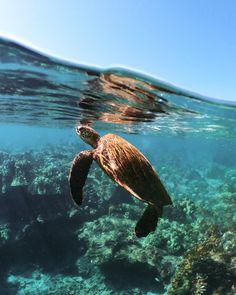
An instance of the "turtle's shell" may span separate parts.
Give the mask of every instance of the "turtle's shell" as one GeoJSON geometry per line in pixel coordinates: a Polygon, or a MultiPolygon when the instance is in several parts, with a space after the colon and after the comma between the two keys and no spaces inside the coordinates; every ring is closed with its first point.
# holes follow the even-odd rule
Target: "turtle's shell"
{"type": "Polygon", "coordinates": [[[112,134],[108,134],[100,138],[97,149],[94,152],[94,158],[105,172],[116,182],[127,190],[136,197],[141,200],[157,206],[172,204],[171,200],[159,177],[145,156],[135,147],[127,141],[116,135],[112,134]]]}

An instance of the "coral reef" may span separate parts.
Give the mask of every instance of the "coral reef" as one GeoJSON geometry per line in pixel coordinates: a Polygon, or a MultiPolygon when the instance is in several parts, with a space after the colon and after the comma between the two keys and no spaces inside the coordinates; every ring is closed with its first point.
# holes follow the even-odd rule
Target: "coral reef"
{"type": "Polygon", "coordinates": [[[13,157],[9,154],[5,152],[0,151],[0,183],[1,187],[0,192],[5,193],[9,188],[14,175],[14,162],[13,157]]]}
{"type": "Polygon", "coordinates": [[[0,247],[6,243],[8,241],[10,233],[10,229],[8,224],[0,224],[0,247]]]}
{"type": "Polygon", "coordinates": [[[84,190],[84,199],[81,208],[76,207],[70,197],[68,183],[68,172],[74,155],[75,147],[71,146],[66,149],[48,148],[42,151],[30,151],[13,154],[0,152],[0,206],[1,210],[0,223],[0,250],[1,256],[0,279],[0,293],[5,294],[145,294],[167,294],[171,295],[184,294],[234,294],[234,282],[236,278],[235,235],[236,222],[235,207],[236,194],[235,189],[235,173],[231,168],[225,172],[222,161],[208,164],[204,170],[200,164],[193,163],[189,169],[178,157],[160,160],[158,170],[174,201],[174,205],[165,208],[163,218],[159,221],[157,230],[144,239],[137,239],[134,233],[134,228],[146,205],[132,197],[123,189],[113,183],[101,170],[95,162],[92,166],[84,190]]]}
{"type": "Polygon", "coordinates": [[[172,279],[171,286],[168,291],[168,295],[173,295],[178,294],[183,295],[192,294],[196,295],[201,294],[213,294],[212,292],[216,292],[215,294],[225,294],[233,289],[236,276],[233,272],[228,261],[234,256],[235,258],[235,253],[233,252],[227,254],[220,248],[220,239],[213,233],[207,240],[191,249],[187,253],[172,279]]]}
{"type": "Polygon", "coordinates": [[[68,192],[67,179],[67,175],[64,171],[64,169],[69,169],[68,160],[62,153],[57,160],[52,151],[48,150],[43,152],[35,152],[31,151],[19,154],[11,155],[7,153],[1,153],[2,163],[0,176],[1,192],[5,193],[12,187],[22,186],[26,186],[31,194],[37,194],[41,195],[50,194],[62,194],[68,192]],[[62,167],[65,167],[63,170],[62,167]]]}

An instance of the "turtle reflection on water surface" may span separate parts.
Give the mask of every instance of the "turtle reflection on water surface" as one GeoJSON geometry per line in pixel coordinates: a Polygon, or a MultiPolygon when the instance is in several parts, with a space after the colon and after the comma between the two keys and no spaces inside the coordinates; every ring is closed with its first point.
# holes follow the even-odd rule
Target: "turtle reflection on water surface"
{"type": "Polygon", "coordinates": [[[72,198],[79,207],[82,203],[83,195],[83,189],[92,161],[95,160],[106,174],[114,181],[127,190],[127,191],[140,200],[149,203],[135,228],[136,237],[144,237],[156,229],[158,219],[162,216],[163,206],[172,204],[171,198],[162,183],[154,169],[144,155],[135,147],[127,141],[120,137],[114,134],[107,134],[102,137],[94,130],[90,127],[86,126],[79,126],[76,130],[84,142],[92,146],[94,150],[83,151],[78,154],[73,161],[69,176],[69,180],[72,198]]]}

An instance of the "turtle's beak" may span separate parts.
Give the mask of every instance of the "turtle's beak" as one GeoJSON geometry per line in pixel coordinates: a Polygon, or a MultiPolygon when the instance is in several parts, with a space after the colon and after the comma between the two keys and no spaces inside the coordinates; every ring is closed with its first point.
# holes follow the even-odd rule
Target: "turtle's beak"
{"type": "Polygon", "coordinates": [[[80,132],[81,126],[79,126],[76,128],[76,132],[79,136],[80,134],[80,132]]]}

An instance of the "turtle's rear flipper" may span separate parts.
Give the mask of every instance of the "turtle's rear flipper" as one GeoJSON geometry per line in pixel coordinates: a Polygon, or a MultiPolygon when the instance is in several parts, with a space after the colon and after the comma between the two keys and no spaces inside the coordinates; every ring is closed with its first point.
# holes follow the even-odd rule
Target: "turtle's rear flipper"
{"type": "Polygon", "coordinates": [[[83,194],[83,189],[91,164],[93,160],[92,153],[92,151],[82,151],[81,153],[74,158],[71,168],[69,176],[69,180],[71,193],[73,199],[75,203],[79,206],[82,204],[83,194]]]}
{"type": "Polygon", "coordinates": [[[158,220],[162,215],[162,207],[158,208],[154,207],[154,206],[149,204],[147,208],[145,210],[142,216],[138,222],[135,228],[135,232],[137,237],[146,237],[150,232],[155,231],[157,224],[158,220]]]}

